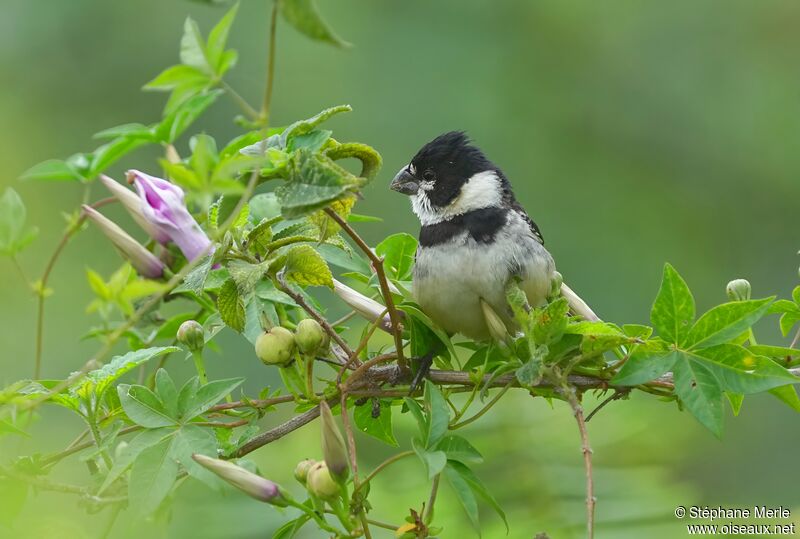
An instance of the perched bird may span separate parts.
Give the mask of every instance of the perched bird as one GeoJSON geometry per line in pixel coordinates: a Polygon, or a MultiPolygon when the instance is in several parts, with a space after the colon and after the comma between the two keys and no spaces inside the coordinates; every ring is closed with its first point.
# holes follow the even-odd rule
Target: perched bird
{"type": "MultiPolygon", "coordinates": [[[[544,245],[540,230],[516,199],[506,175],[471,143],[465,133],[456,131],[441,135],[422,147],[407,166],[401,169],[391,183],[391,189],[410,196],[413,211],[422,224],[413,276],[413,294],[425,313],[438,325],[451,334],[459,333],[475,340],[488,340],[491,335],[481,302],[485,302],[503,321],[512,333],[515,329],[512,314],[504,293],[511,279],[517,278],[532,307],[545,304],[557,272],[553,258],[544,245]]],[[[561,287],[574,312],[590,319],[598,319],[591,309],[566,286],[561,287]]]]}

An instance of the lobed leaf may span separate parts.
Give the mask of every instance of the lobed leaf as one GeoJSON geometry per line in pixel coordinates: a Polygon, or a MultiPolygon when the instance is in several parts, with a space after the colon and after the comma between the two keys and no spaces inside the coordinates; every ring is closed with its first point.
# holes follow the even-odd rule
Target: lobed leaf
{"type": "Polygon", "coordinates": [[[695,304],[694,299],[686,283],[670,264],[665,264],[662,282],[651,312],[651,322],[661,337],[668,341],[679,345],[683,344],[689,332],[690,327],[695,317],[695,304]]]}

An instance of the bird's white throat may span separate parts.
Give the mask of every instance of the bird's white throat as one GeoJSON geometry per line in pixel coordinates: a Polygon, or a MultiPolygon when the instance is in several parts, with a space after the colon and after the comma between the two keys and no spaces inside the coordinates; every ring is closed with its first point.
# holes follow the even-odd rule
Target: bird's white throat
{"type": "Polygon", "coordinates": [[[433,182],[421,182],[419,191],[411,196],[412,210],[418,217],[422,225],[430,225],[445,221],[462,214],[475,210],[500,205],[502,200],[503,192],[500,180],[495,171],[490,170],[475,174],[466,181],[457,197],[447,206],[439,208],[433,206],[426,193],[435,187],[433,182]]]}

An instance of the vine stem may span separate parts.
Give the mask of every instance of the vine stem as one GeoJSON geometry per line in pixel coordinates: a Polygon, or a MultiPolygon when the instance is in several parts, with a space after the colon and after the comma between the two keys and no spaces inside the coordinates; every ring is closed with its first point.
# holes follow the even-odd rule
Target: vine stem
{"type": "Polygon", "coordinates": [[[392,331],[394,339],[397,356],[398,365],[403,369],[408,368],[403,353],[402,328],[400,322],[400,318],[393,299],[387,278],[384,270],[383,259],[375,254],[366,243],[350,225],[338,214],[330,208],[325,208],[324,210],[328,216],[332,218],[353,240],[372,262],[372,266],[378,278],[381,290],[392,324],[392,331]]]}
{"type": "Polygon", "coordinates": [[[232,87],[228,83],[223,80],[219,80],[220,85],[239,107],[251,120],[256,121],[260,120],[260,114],[232,87]]]}
{"type": "Polygon", "coordinates": [[[412,456],[416,453],[412,450],[408,450],[396,454],[388,458],[378,465],[359,485],[354,488],[354,494],[360,490],[365,485],[369,484],[371,480],[387,467],[396,462],[408,456],[412,456]]]}
{"type": "MultiPolygon", "coordinates": [[[[46,294],[47,283],[56,263],[69,241],[80,229],[87,217],[82,213],[75,223],[67,229],[57,245],[46,265],[38,286],[37,324],[36,329],[35,346],[34,379],[39,379],[41,376],[41,365],[43,349],[44,309],[46,294]]],[[[101,200],[91,205],[92,209],[97,209],[105,205],[117,201],[112,196],[101,200]]]]}
{"type": "Polygon", "coordinates": [[[570,386],[566,381],[562,381],[562,392],[571,407],[579,429],[584,463],[586,482],[586,502],[587,524],[587,539],[593,539],[594,535],[594,517],[596,501],[594,494],[593,467],[592,462],[592,450],[590,444],[584,416],[584,412],[581,404],[577,397],[574,387],[570,386]]]}
{"type": "Polygon", "coordinates": [[[481,417],[491,409],[503,396],[511,387],[511,383],[507,383],[493,398],[490,402],[489,402],[480,410],[469,418],[451,425],[449,430],[454,430],[465,426],[475,421],[481,417]]]}
{"type": "Polygon", "coordinates": [[[425,508],[425,513],[423,519],[424,524],[427,526],[432,522],[434,514],[434,507],[438,491],[440,481],[441,473],[439,473],[434,478],[429,499],[427,504],[425,508]]]}
{"type": "Polygon", "coordinates": [[[280,0],[274,0],[271,13],[270,28],[268,47],[267,78],[264,98],[260,115],[262,121],[265,126],[268,125],[274,82],[275,58],[277,22],[277,17],[280,0]]]}

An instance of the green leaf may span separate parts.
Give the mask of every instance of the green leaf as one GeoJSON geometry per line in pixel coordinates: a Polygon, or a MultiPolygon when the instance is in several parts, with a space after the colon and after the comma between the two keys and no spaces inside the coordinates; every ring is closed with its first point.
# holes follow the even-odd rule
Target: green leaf
{"type": "Polygon", "coordinates": [[[250,251],[260,257],[264,256],[268,253],[270,241],[273,239],[273,233],[269,219],[265,218],[249,231],[246,236],[247,246],[250,251]]]}
{"type": "Polygon", "coordinates": [[[462,437],[457,435],[447,435],[437,444],[436,449],[442,451],[446,454],[448,460],[453,461],[458,461],[464,463],[480,463],[484,460],[482,456],[469,441],[462,437]]]}
{"type": "Polygon", "coordinates": [[[205,44],[197,24],[191,17],[187,17],[184,24],[184,32],[181,40],[180,51],[180,59],[183,64],[193,67],[205,73],[212,74],[213,71],[207,59],[205,44]]]}
{"type": "Polygon", "coordinates": [[[493,508],[503,521],[506,527],[507,534],[509,530],[506,515],[498,503],[485,486],[469,467],[460,462],[449,461],[445,471],[447,476],[448,472],[447,469],[451,469],[458,473],[463,480],[468,484],[472,491],[480,497],[493,508]]]}
{"type": "MultiPolygon", "coordinates": [[[[176,88],[189,86],[197,88],[201,88],[210,84],[211,79],[208,74],[192,66],[180,64],[168,67],[142,88],[145,90],[172,90],[176,88]]],[[[98,137],[105,136],[106,132],[101,132],[94,136],[98,137]]],[[[141,124],[128,124],[135,126],[141,126],[141,124]]]]}
{"type": "Polygon", "coordinates": [[[175,288],[174,293],[186,291],[190,291],[199,296],[203,294],[205,282],[212,267],[212,256],[209,255],[203,258],[197,265],[184,279],[181,285],[175,288]]]}
{"type": "Polygon", "coordinates": [[[145,428],[156,428],[177,425],[176,419],[170,416],[164,405],[155,393],[145,386],[121,384],[117,387],[121,405],[126,414],[132,421],[145,428]]]}
{"type": "Polygon", "coordinates": [[[24,180],[32,179],[36,180],[55,181],[84,181],[85,179],[79,171],[71,163],[61,160],[47,160],[33,166],[23,173],[20,178],[24,180]]]}
{"type": "Polygon", "coordinates": [[[673,366],[678,358],[678,352],[674,351],[668,352],[655,352],[651,350],[644,350],[640,351],[637,347],[622,367],[612,379],[611,382],[616,385],[634,386],[651,381],[663,375],[674,368],[673,366]]]}
{"type": "Polygon", "coordinates": [[[141,516],[148,516],[157,509],[172,489],[179,469],[178,464],[170,455],[172,451],[172,444],[175,438],[170,436],[150,447],[143,450],[135,461],[132,468],[128,492],[129,501],[134,513],[141,516]]]}
{"type": "Polygon", "coordinates": [[[419,432],[424,436],[426,434],[428,427],[428,420],[425,416],[419,403],[409,397],[405,397],[404,400],[406,407],[415,419],[416,420],[419,432]]]}
{"type": "Polygon", "coordinates": [[[102,494],[109,486],[127,471],[137,457],[146,449],[173,435],[175,431],[171,429],[163,428],[145,430],[132,439],[130,443],[119,453],[114,461],[112,468],[106,476],[99,490],[98,495],[102,494]]]}
{"type": "Polygon", "coordinates": [[[245,310],[243,300],[239,293],[238,287],[236,283],[233,279],[228,279],[221,288],[217,300],[217,306],[221,317],[225,324],[240,333],[244,330],[245,322],[245,310]]]}
{"type": "Polygon", "coordinates": [[[155,389],[157,395],[163,404],[166,412],[169,417],[178,417],[178,393],[174,382],[165,369],[161,368],[156,372],[155,381],[155,389]]]}
{"type": "Polygon", "coordinates": [[[653,328],[644,325],[636,324],[624,324],[622,327],[622,331],[627,335],[632,338],[637,338],[645,340],[650,338],[653,332],[653,328]]]}
{"type": "Polygon", "coordinates": [[[362,432],[378,439],[392,446],[399,446],[394,436],[392,426],[392,409],[390,400],[382,400],[378,401],[379,406],[378,410],[378,417],[373,417],[374,409],[373,401],[369,400],[366,404],[354,408],[353,416],[356,427],[362,432]]]}
{"type": "Polygon", "coordinates": [[[526,386],[532,386],[538,384],[542,378],[542,370],[544,358],[547,356],[549,350],[546,345],[541,345],[534,348],[530,359],[515,371],[515,376],[521,385],[526,386]]]}
{"type": "Polygon", "coordinates": [[[254,290],[257,283],[261,279],[268,269],[268,264],[264,263],[254,264],[244,261],[235,259],[228,262],[227,266],[230,276],[236,284],[241,296],[245,296],[254,290]]]}
{"type": "Polygon", "coordinates": [[[795,411],[800,412],[800,399],[794,386],[786,385],[771,389],[768,392],[783,402],[795,411]]]}
{"type": "Polygon", "coordinates": [[[691,329],[685,339],[686,346],[693,349],[705,348],[717,345],[735,338],[748,329],[766,313],[773,298],[768,299],[731,302],[714,307],[700,317],[691,329]]]}
{"type": "Polygon", "coordinates": [[[795,325],[800,321],[800,312],[796,313],[791,312],[787,312],[780,317],[779,324],[783,336],[787,336],[795,325]]]}
{"type": "Polygon", "coordinates": [[[800,378],[796,377],[784,368],[768,358],[753,355],[750,351],[738,345],[726,343],[698,351],[693,354],[686,352],[684,356],[691,356],[693,360],[701,361],[710,368],[725,389],[736,393],[745,394],[760,393],[779,386],[800,382],[800,378]]]}
{"type": "Polygon", "coordinates": [[[127,154],[150,141],[140,138],[119,137],[106,144],[99,147],[93,152],[92,156],[91,165],[87,174],[90,179],[93,179],[103,172],[114,163],[127,154]]]}
{"type": "Polygon", "coordinates": [[[766,345],[752,345],[747,348],[754,354],[769,357],[786,359],[787,358],[800,356],[800,349],[786,347],[766,345]]]}
{"type": "Polygon", "coordinates": [[[132,351],[120,356],[116,356],[100,368],[89,372],[74,389],[75,394],[86,395],[92,392],[100,398],[111,385],[123,375],[150,360],[179,350],[177,347],[171,346],[167,347],[153,347],[132,351]]]}
{"type": "Polygon", "coordinates": [[[426,378],[425,385],[424,403],[428,414],[428,428],[425,443],[426,448],[430,449],[436,446],[447,432],[449,425],[449,409],[445,400],[438,387],[426,378]]]}
{"type": "Polygon", "coordinates": [[[464,509],[471,523],[476,530],[479,530],[479,517],[477,501],[471,487],[458,470],[452,466],[449,465],[444,468],[444,474],[456,494],[456,496],[464,509]]]}
{"type": "MultiPolygon", "coordinates": [[[[534,315],[531,321],[531,334],[534,340],[537,344],[548,345],[560,340],[567,328],[568,321],[567,316],[569,309],[569,305],[567,299],[562,296],[547,305],[544,309],[534,311],[534,315]]],[[[583,322],[570,325],[572,329],[571,333],[588,334],[594,334],[601,330],[597,330],[597,326],[590,326],[591,322],[583,322]]]]}
{"type": "Polygon", "coordinates": [[[197,393],[200,387],[199,377],[195,376],[185,382],[179,393],[178,400],[178,417],[185,417],[188,410],[193,406],[196,393],[197,393]]]}
{"type": "Polygon", "coordinates": [[[218,457],[216,438],[210,430],[196,425],[185,425],[177,431],[171,449],[171,457],[182,465],[189,475],[214,487],[218,482],[216,476],[201,466],[192,459],[192,454],[200,454],[216,458],[218,457]]]}
{"type": "MultiPolygon", "coordinates": [[[[226,55],[225,49],[231,25],[237,14],[239,5],[237,1],[232,7],[215,26],[209,34],[206,48],[208,63],[217,76],[221,76],[231,67],[235,61],[236,56],[226,55]]],[[[230,53],[234,51],[226,51],[230,53]]]]}
{"type": "MultiPolygon", "coordinates": [[[[434,322],[414,304],[406,302],[400,305],[399,309],[406,313],[407,317],[419,323],[430,331],[424,335],[425,339],[419,344],[412,334],[412,353],[418,355],[423,355],[432,351],[437,351],[439,347],[435,345],[429,334],[433,334],[440,343],[444,345],[451,357],[458,357],[450,339],[446,332],[434,324],[434,322]]],[[[416,325],[411,327],[416,331],[416,325]]],[[[418,333],[415,337],[421,337],[418,333]]]]}
{"type": "Polygon", "coordinates": [[[155,137],[159,142],[172,144],[198,117],[204,113],[207,108],[211,106],[222,92],[221,90],[214,90],[197,95],[195,95],[187,99],[166,116],[155,128],[155,137]]]}
{"type": "Polygon", "coordinates": [[[303,515],[294,520],[288,522],[278,528],[273,535],[271,539],[292,539],[304,524],[312,518],[307,514],[303,514],[303,515]]]}
{"type": "Polygon", "coordinates": [[[322,18],[313,0],[283,0],[280,5],[281,13],[286,21],[297,30],[301,33],[314,40],[325,42],[338,47],[347,47],[350,45],[339,38],[322,18]]]}
{"type": "Polygon", "coordinates": [[[443,470],[447,463],[447,458],[445,452],[437,450],[431,451],[425,449],[415,437],[412,441],[412,447],[424,465],[428,476],[428,479],[431,480],[443,470]]]}
{"type": "Polygon", "coordinates": [[[286,279],[302,286],[326,286],[333,289],[333,278],[330,270],[325,261],[317,251],[312,247],[308,245],[298,245],[290,249],[286,255],[284,270],[286,279]]]}
{"type": "Polygon", "coordinates": [[[320,209],[343,197],[355,192],[363,185],[364,181],[350,173],[326,157],[318,153],[313,153],[305,149],[300,149],[293,153],[286,166],[286,176],[287,182],[277,187],[275,192],[281,205],[282,215],[288,219],[296,218],[320,209]]]}
{"type": "Polygon", "coordinates": [[[38,233],[38,229],[26,227],[27,212],[24,203],[15,190],[9,187],[4,192],[0,202],[0,254],[11,256],[15,255],[34,240],[38,233]]]}
{"type": "Polygon", "coordinates": [[[674,375],[675,393],[681,400],[688,411],[702,424],[714,433],[717,437],[721,437],[723,424],[722,389],[719,382],[710,368],[703,362],[688,354],[679,353],[674,366],[674,375]]]}
{"type": "Polygon", "coordinates": [[[670,264],[666,264],[664,270],[661,286],[651,311],[651,321],[661,337],[670,342],[681,345],[685,340],[695,316],[695,304],[694,299],[686,283],[670,264]]]}
{"type": "Polygon", "coordinates": [[[181,416],[182,421],[186,422],[202,414],[244,382],[244,378],[235,378],[212,381],[200,387],[192,397],[189,404],[182,407],[181,416]]]}
{"type": "Polygon", "coordinates": [[[398,233],[389,236],[376,246],[375,251],[378,256],[384,257],[384,266],[391,277],[400,280],[407,280],[410,276],[417,248],[417,239],[410,235],[405,233],[398,233]]]}

